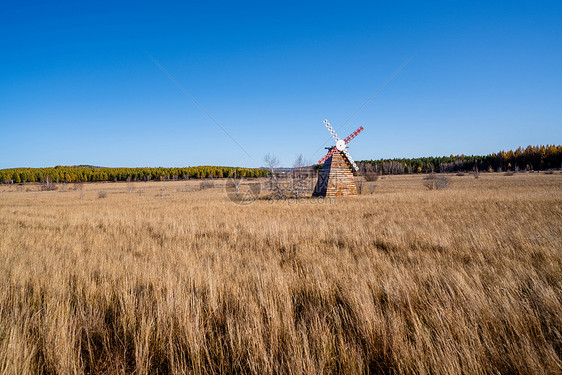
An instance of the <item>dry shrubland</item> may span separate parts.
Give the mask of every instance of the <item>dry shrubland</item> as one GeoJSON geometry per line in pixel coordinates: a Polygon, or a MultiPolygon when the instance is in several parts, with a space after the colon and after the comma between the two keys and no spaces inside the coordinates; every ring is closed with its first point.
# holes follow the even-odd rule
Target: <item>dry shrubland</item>
{"type": "Polygon", "coordinates": [[[22,192],[9,185],[0,189],[0,373],[292,373],[560,373],[562,369],[562,174],[516,174],[508,178],[498,174],[484,174],[479,178],[452,176],[446,190],[427,190],[421,176],[391,176],[378,180],[376,193],[335,200],[258,201],[244,207],[231,203],[222,188],[186,189],[185,182],[166,182],[167,194],[161,195],[162,183],[133,183],[85,184],[82,190],[22,192]],[[97,198],[100,190],[108,192],[104,199],[97,198]]]}

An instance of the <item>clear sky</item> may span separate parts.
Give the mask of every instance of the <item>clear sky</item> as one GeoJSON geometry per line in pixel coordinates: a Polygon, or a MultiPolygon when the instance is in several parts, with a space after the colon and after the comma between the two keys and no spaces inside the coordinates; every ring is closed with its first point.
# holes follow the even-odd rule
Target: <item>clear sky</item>
{"type": "Polygon", "coordinates": [[[366,129],[349,146],[355,160],[458,154],[485,154],[532,144],[562,143],[562,2],[516,1],[315,2],[165,2],[59,2],[4,2],[0,14],[0,168],[88,164],[104,166],[193,166],[197,165],[262,166],[265,153],[276,154],[283,165],[291,165],[298,154],[315,163],[324,153],[323,144],[331,137],[322,122],[325,117],[338,129],[373,94],[378,93],[338,132],[342,139],[361,125],[366,129]],[[240,149],[152,60],[150,55],[204,108],[249,155],[240,149]],[[405,62],[409,62],[389,81],[387,81],[405,62]]]}

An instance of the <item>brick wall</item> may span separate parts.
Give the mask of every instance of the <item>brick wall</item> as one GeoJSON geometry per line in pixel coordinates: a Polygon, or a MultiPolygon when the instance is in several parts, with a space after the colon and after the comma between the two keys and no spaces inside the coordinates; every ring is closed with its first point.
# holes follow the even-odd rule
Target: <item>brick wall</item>
{"type": "Polygon", "coordinates": [[[313,193],[313,197],[324,197],[328,196],[332,197],[337,196],[346,196],[357,195],[357,190],[354,179],[351,165],[345,156],[342,152],[336,151],[330,158],[326,160],[321,171],[320,171],[317,183],[313,193]]]}

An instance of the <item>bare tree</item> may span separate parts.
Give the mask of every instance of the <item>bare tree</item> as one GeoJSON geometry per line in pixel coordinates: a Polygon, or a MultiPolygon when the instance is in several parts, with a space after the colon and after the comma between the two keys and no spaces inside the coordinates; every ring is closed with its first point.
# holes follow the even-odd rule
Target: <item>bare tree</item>
{"type": "Polygon", "coordinates": [[[57,188],[52,179],[49,175],[47,175],[43,178],[41,178],[41,190],[46,191],[56,190],[57,188]]]}
{"type": "Polygon", "coordinates": [[[80,199],[84,198],[83,197],[83,189],[84,183],[81,181],[76,181],[74,185],[75,190],[80,192],[80,199]]]}
{"type": "Polygon", "coordinates": [[[270,171],[274,186],[277,192],[279,198],[281,199],[285,198],[285,196],[282,190],[279,182],[277,176],[275,169],[279,167],[279,161],[277,157],[275,155],[271,154],[266,154],[264,158],[264,163],[265,161],[266,165],[270,171]]]}
{"type": "Polygon", "coordinates": [[[356,178],[355,183],[357,191],[358,194],[361,195],[363,191],[364,180],[363,177],[358,177],[360,178],[356,178]]]}
{"type": "Polygon", "coordinates": [[[229,180],[227,183],[227,187],[232,187],[234,190],[236,196],[239,196],[240,192],[240,185],[241,179],[237,177],[237,172],[235,169],[233,175],[232,173],[229,180]]]}
{"type": "Polygon", "coordinates": [[[404,167],[402,163],[395,161],[388,161],[382,163],[382,169],[384,174],[400,174],[404,173],[404,167]]]}
{"type": "Polygon", "coordinates": [[[359,171],[360,177],[356,179],[356,186],[358,194],[368,193],[373,194],[376,188],[375,182],[378,180],[380,171],[378,170],[376,166],[370,163],[365,163],[363,162],[359,164],[359,171]]]}
{"type": "Polygon", "coordinates": [[[299,154],[293,165],[292,175],[291,182],[291,189],[296,199],[298,199],[306,194],[307,190],[307,185],[308,179],[310,172],[310,167],[311,163],[306,160],[305,159],[302,154],[299,154]]]}
{"type": "Polygon", "coordinates": [[[126,180],[128,189],[130,194],[131,193],[133,192],[133,185],[131,181],[132,181],[131,176],[128,176],[126,180]]]}

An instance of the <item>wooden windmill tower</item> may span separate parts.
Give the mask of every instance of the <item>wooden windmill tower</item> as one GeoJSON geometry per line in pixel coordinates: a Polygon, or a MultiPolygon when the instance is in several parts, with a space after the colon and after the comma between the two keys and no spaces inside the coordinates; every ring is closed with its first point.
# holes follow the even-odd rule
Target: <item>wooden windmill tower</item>
{"type": "Polygon", "coordinates": [[[328,129],[336,142],[336,145],[328,148],[329,152],[319,161],[319,164],[324,163],[322,169],[319,174],[317,182],[313,193],[313,197],[322,197],[345,196],[357,195],[357,190],[353,175],[353,171],[358,171],[359,169],[347,150],[347,144],[363,130],[362,126],[346,138],[342,140],[337,135],[327,120],[324,120],[324,124],[328,129]]]}

